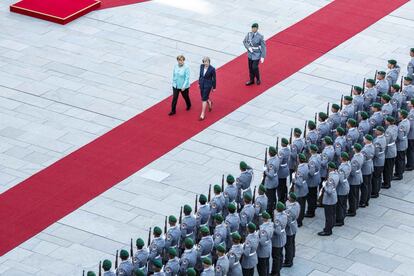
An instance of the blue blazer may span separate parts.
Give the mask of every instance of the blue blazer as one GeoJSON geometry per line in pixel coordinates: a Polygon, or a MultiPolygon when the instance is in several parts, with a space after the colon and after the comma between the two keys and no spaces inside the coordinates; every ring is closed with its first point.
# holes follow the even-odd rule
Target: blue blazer
{"type": "Polygon", "coordinates": [[[201,92],[202,91],[209,91],[216,88],[216,71],[214,67],[210,65],[207,70],[205,75],[203,74],[204,72],[204,64],[201,64],[200,67],[199,84],[201,92]]]}

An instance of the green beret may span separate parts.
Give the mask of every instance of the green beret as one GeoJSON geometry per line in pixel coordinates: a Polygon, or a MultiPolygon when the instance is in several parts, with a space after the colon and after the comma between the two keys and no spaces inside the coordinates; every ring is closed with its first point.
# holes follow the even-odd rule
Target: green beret
{"type": "Polygon", "coordinates": [[[307,159],[305,154],[301,153],[297,156],[299,156],[299,160],[302,161],[306,161],[307,159]]]}
{"type": "Polygon", "coordinates": [[[168,254],[175,257],[176,255],[177,257],[177,252],[176,248],[172,247],[171,246],[168,250],[168,254]]]}
{"type": "Polygon", "coordinates": [[[246,162],[242,161],[241,160],[239,167],[240,165],[240,169],[242,170],[246,170],[248,167],[246,162]]]}
{"type": "Polygon", "coordinates": [[[410,101],[413,106],[414,104],[414,96],[410,101]]]}
{"type": "Polygon", "coordinates": [[[102,268],[106,271],[110,270],[112,266],[112,264],[110,260],[106,259],[107,260],[104,260],[102,264],[102,268]]]}
{"type": "Polygon", "coordinates": [[[240,234],[236,231],[237,232],[233,232],[231,235],[232,239],[235,240],[239,240],[240,242],[241,238],[240,234]]]}
{"type": "Polygon", "coordinates": [[[120,253],[120,258],[124,260],[124,259],[128,259],[129,258],[129,254],[127,250],[121,250],[120,253]]]}
{"type": "Polygon", "coordinates": [[[230,184],[233,184],[235,181],[234,177],[230,174],[228,176],[227,174],[226,182],[230,184]]]}
{"type": "Polygon", "coordinates": [[[252,231],[255,231],[256,230],[256,226],[253,222],[249,222],[251,223],[248,223],[247,228],[252,231]]]}
{"type": "Polygon", "coordinates": [[[202,264],[211,265],[212,263],[212,262],[210,258],[206,257],[207,258],[203,258],[202,262],[204,263],[202,264]]]}
{"type": "Polygon", "coordinates": [[[336,169],[336,166],[334,162],[330,161],[328,164],[328,167],[334,169],[336,169]]]}
{"type": "Polygon", "coordinates": [[[221,191],[221,186],[219,185],[214,185],[214,187],[213,188],[215,193],[220,193],[221,191]]]}
{"type": "Polygon", "coordinates": [[[295,192],[290,192],[289,195],[290,198],[294,200],[298,199],[297,198],[297,196],[295,192]]]}
{"type": "Polygon", "coordinates": [[[202,194],[199,196],[199,201],[201,204],[205,204],[207,201],[207,199],[206,195],[202,194]]]}
{"type": "Polygon", "coordinates": [[[236,207],[237,208],[235,204],[236,203],[229,203],[227,209],[228,207],[228,210],[232,212],[236,211],[236,207]]]}
{"type": "Polygon", "coordinates": [[[286,145],[290,144],[289,143],[288,139],[284,138],[281,139],[281,144],[286,145]]]}
{"type": "Polygon", "coordinates": [[[259,27],[258,23],[253,23],[251,27],[254,28],[258,28],[259,27]]]}
{"type": "Polygon", "coordinates": [[[347,122],[352,126],[355,127],[357,124],[356,120],[352,118],[349,118],[347,122]]]}
{"type": "Polygon", "coordinates": [[[375,84],[375,80],[373,79],[367,79],[366,82],[368,83],[375,84]]]}
{"type": "Polygon", "coordinates": [[[328,117],[326,113],[322,112],[320,112],[318,113],[319,119],[320,117],[323,121],[324,120],[328,117]]]}
{"type": "Polygon", "coordinates": [[[95,272],[92,271],[88,271],[87,274],[87,276],[96,276],[95,272]]]}
{"type": "Polygon", "coordinates": [[[397,63],[397,61],[393,59],[389,60],[388,59],[388,63],[394,65],[398,64],[397,63]]]}
{"type": "Polygon", "coordinates": [[[196,276],[196,270],[195,272],[194,268],[188,268],[187,271],[187,276],[196,276]]]}
{"type": "Polygon", "coordinates": [[[190,207],[187,203],[186,206],[185,204],[183,210],[185,214],[191,213],[192,211],[191,205],[190,207]]]}
{"type": "Polygon", "coordinates": [[[337,127],[336,130],[340,135],[343,135],[345,132],[344,128],[340,127],[337,127]]]}
{"type": "Polygon", "coordinates": [[[325,143],[329,145],[331,145],[333,142],[332,138],[328,136],[325,136],[324,139],[325,143]]]}
{"type": "Polygon", "coordinates": [[[318,150],[318,149],[317,145],[313,144],[310,145],[310,150],[314,151],[315,152],[319,151],[318,150]]]}
{"type": "Polygon", "coordinates": [[[369,114],[367,112],[363,111],[359,113],[361,114],[360,115],[363,120],[364,118],[364,120],[369,118],[369,114]]]}
{"type": "Polygon", "coordinates": [[[379,72],[376,74],[384,76],[386,75],[386,72],[384,71],[378,71],[379,72]]]}
{"type": "Polygon", "coordinates": [[[358,92],[362,92],[362,88],[358,86],[354,86],[353,89],[358,92]]]}
{"type": "Polygon", "coordinates": [[[337,104],[332,104],[331,108],[333,108],[335,110],[339,110],[340,108],[341,107],[337,104]]]}
{"type": "Polygon", "coordinates": [[[407,76],[403,78],[405,79],[404,80],[410,81],[414,80],[411,78],[413,77],[407,76]]]}
{"type": "Polygon", "coordinates": [[[353,148],[359,151],[362,149],[362,145],[358,143],[355,143],[353,146],[353,148]]]}
{"type": "Polygon", "coordinates": [[[190,248],[194,246],[194,243],[192,239],[190,238],[186,238],[184,242],[186,248],[190,248]]]}
{"type": "Polygon", "coordinates": [[[314,121],[310,120],[309,122],[308,120],[308,127],[312,129],[316,127],[316,125],[314,121]]]}
{"type": "Polygon", "coordinates": [[[154,259],[152,262],[154,266],[158,268],[162,268],[163,266],[162,262],[160,262],[162,261],[158,259],[154,259]]]}
{"type": "Polygon", "coordinates": [[[373,136],[369,134],[366,134],[364,137],[365,139],[369,141],[373,141],[373,136]]]}
{"type": "Polygon", "coordinates": [[[222,215],[220,214],[216,214],[214,217],[214,218],[217,222],[222,223],[223,221],[224,220],[222,215]]]}
{"type": "Polygon", "coordinates": [[[270,146],[269,149],[269,154],[274,155],[278,154],[277,153],[276,148],[272,146],[270,146]]]}
{"type": "Polygon", "coordinates": [[[141,247],[143,247],[145,245],[143,239],[139,238],[136,240],[136,246],[141,247]]]}
{"type": "Polygon", "coordinates": [[[374,102],[372,105],[372,107],[376,108],[380,110],[382,108],[382,104],[377,102],[374,102]]]}
{"type": "Polygon", "coordinates": [[[156,226],[157,227],[154,227],[153,233],[159,235],[163,234],[162,233],[162,231],[160,227],[156,226]]]}
{"type": "Polygon", "coordinates": [[[259,190],[263,192],[266,192],[266,187],[262,184],[260,185],[259,186],[259,190]]]}
{"type": "Polygon", "coordinates": [[[251,201],[252,199],[252,197],[250,193],[249,192],[245,192],[247,193],[244,193],[243,198],[244,199],[248,201],[251,201]]]}
{"type": "Polygon", "coordinates": [[[271,218],[269,213],[267,211],[263,211],[265,212],[262,212],[262,218],[266,219],[270,219],[271,218]]]}
{"type": "Polygon", "coordinates": [[[394,117],[390,116],[387,116],[385,120],[391,123],[394,123],[395,121],[394,117]]]}
{"type": "Polygon", "coordinates": [[[414,48],[412,48],[411,47],[410,52],[414,52],[414,48]]]}
{"type": "Polygon", "coordinates": [[[392,87],[393,88],[398,91],[400,90],[400,85],[396,84],[393,84],[392,87]]]}
{"type": "Polygon", "coordinates": [[[353,100],[352,96],[346,96],[343,98],[347,101],[353,102],[351,101],[353,100]]]}
{"type": "Polygon", "coordinates": [[[140,269],[136,269],[134,272],[134,275],[137,276],[145,276],[144,272],[140,269]]]}
{"type": "Polygon", "coordinates": [[[341,158],[348,160],[349,160],[349,154],[346,152],[342,152],[341,154],[341,158]]]}
{"type": "Polygon", "coordinates": [[[405,119],[408,115],[408,111],[404,109],[400,109],[399,112],[405,119]]]}
{"type": "Polygon", "coordinates": [[[377,131],[384,132],[385,131],[384,127],[380,126],[377,126],[376,129],[377,131]]]}
{"type": "Polygon", "coordinates": [[[220,244],[216,247],[216,249],[217,251],[223,253],[225,253],[226,250],[224,246],[220,244]]]}
{"type": "Polygon", "coordinates": [[[383,94],[381,98],[388,102],[389,101],[391,100],[391,97],[387,94],[383,94]]]}
{"type": "Polygon", "coordinates": [[[171,215],[168,217],[168,221],[171,223],[176,223],[177,222],[177,218],[175,216],[171,215]]]}
{"type": "Polygon", "coordinates": [[[285,210],[285,205],[280,201],[278,201],[276,205],[276,209],[279,211],[281,211],[285,210]]]}
{"type": "Polygon", "coordinates": [[[294,133],[296,134],[300,134],[298,135],[302,134],[302,130],[298,128],[294,128],[294,133]]]}
{"type": "Polygon", "coordinates": [[[200,228],[200,232],[203,234],[209,234],[210,232],[208,227],[204,226],[203,226],[200,228]]]}

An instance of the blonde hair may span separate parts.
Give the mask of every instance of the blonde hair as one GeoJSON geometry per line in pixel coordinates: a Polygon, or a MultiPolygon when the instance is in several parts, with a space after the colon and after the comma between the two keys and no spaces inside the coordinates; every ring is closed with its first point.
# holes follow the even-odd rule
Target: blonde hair
{"type": "Polygon", "coordinates": [[[202,59],[203,62],[208,61],[210,63],[211,63],[210,58],[206,56],[202,59]]]}
{"type": "Polygon", "coordinates": [[[185,61],[185,59],[184,55],[178,55],[176,59],[178,60],[176,61],[181,60],[185,61]]]}

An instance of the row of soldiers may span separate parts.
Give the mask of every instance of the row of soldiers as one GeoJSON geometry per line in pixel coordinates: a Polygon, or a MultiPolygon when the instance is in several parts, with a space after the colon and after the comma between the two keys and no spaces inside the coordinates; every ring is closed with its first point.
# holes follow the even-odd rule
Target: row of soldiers
{"type": "MultiPolygon", "coordinates": [[[[240,176],[236,179],[230,175],[226,179],[227,187],[215,185],[213,199],[202,194],[196,201],[194,217],[190,205],[183,206],[184,217],[178,220],[173,216],[168,217],[169,228],[164,227],[164,236],[160,227],[152,229],[153,238],[146,247],[142,238],[136,241],[137,252],[133,254],[132,241],[130,252],[121,249],[120,256],[122,261],[118,266],[116,257],[116,275],[252,275],[256,265],[259,275],[270,275],[270,255],[272,260],[271,275],[279,275],[281,266],[292,266],[295,253],[295,233],[305,217],[314,217],[317,206],[323,206],[325,211],[325,227],[318,235],[331,235],[333,226],[343,226],[345,216],[354,216],[358,207],[367,207],[371,197],[378,197],[380,188],[389,188],[392,180],[402,179],[404,170],[412,170],[414,166],[414,99],[413,76],[407,75],[398,86],[399,67],[395,60],[388,60],[388,72],[382,71],[376,72],[375,79],[364,80],[363,87],[353,86],[350,95],[342,98],[341,105],[333,104],[324,112],[316,113],[314,121],[307,121],[303,132],[298,128],[292,129],[290,139],[281,138],[281,148],[269,147],[266,155],[262,181],[256,198],[256,187],[252,191],[253,169],[244,162],[240,163],[240,176]],[[286,184],[289,176],[290,184],[286,184]]],[[[104,275],[115,275],[111,270],[112,263],[107,259],[99,266],[105,270],[104,275]]]]}

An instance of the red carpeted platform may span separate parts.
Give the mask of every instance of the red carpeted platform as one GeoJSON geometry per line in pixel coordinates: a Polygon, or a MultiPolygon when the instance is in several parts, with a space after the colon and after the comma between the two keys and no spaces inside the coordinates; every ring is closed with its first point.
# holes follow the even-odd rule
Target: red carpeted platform
{"type": "Polygon", "coordinates": [[[2,255],[92,199],[163,155],[270,88],[335,47],[363,30],[408,1],[409,0],[376,0],[374,4],[369,0],[336,0],[303,20],[267,40],[268,56],[261,68],[263,79],[261,86],[245,87],[244,83],[248,75],[246,55],[238,57],[218,69],[218,88],[214,95],[214,109],[203,122],[198,122],[199,108],[199,92],[196,83],[191,86],[191,93],[194,100],[194,109],[185,113],[182,98],[179,105],[177,115],[172,117],[166,116],[169,111],[171,98],[167,98],[123,124],[0,195],[0,255],[2,255]]]}
{"type": "Polygon", "coordinates": [[[130,5],[144,2],[148,2],[150,0],[100,0],[102,1],[101,5],[99,9],[103,9],[115,7],[127,5],[130,5]]]}
{"type": "Polygon", "coordinates": [[[61,24],[66,24],[88,13],[93,10],[97,9],[101,4],[101,2],[96,0],[23,0],[10,6],[10,11],[21,14],[26,15],[53,22],[61,24]]]}

